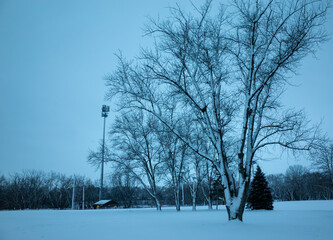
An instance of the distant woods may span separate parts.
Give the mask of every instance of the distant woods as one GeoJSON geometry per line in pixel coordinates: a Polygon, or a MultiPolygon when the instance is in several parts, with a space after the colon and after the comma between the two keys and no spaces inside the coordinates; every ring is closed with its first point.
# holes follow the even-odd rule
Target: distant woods
{"type": "Polygon", "coordinates": [[[324,200],[333,199],[333,188],[332,183],[330,179],[330,175],[325,172],[311,171],[305,167],[301,165],[293,165],[288,168],[285,174],[268,175],[267,178],[270,188],[271,188],[274,200],[283,201],[308,200],[324,200]]]}
{"type": "MultiPolygon", "coordinates": [[[[27,209],[41,209],[45,208],[58,209],[67,209],[72,207],[73,177],[68,177],[62,174],[52,172],[47,174],[41,171],[23,171],[25,172],[15,174],[8,177],[0,176],[0,209],[8,209],[12,210],[27,209]]],[[[82,189],[85,185],[85,202],[89,205],[93,203],[98,195],[98,189],[92,181],[83,177],[76,177],[75,182],[75,191],[76,189],[75,197],[77,201],[82,198],[82,189]]]]}
{"type": "MultiPolygon", "coordinates": [[[[8,177],[0,176],[0,210],[47,209],[72,209],[72,198],[74,177],[56,173],[45,173],[41,171],[25,171],[8,177]]],[[[126,172],[117,171],[106,179],[104,189],[104,199],[111,199],[119,203],[119,208],[142,207],[153,207],[156,203],[145,189],[141,186],[139,186],[137,180],[130,178],[126,172]]],[[[94,182],[82,176],[75,176],[75,186],[74,209],[82,209],[83,199],[83,186],[84,188],[84,205],[85,209],[90,209],[94,203],[98,201],[99,195],[99,181],[94,182]]],[[[174,205],[174,191],[170,184],[156,187],[156,193],[161,204],[170,206],[174,205]]],[[[206,195],[207,193],[212,202],[218,200],[220,190],[218,185],[214,185],[210,191],[203,185],[201,189],[197,191],[197,204],[202,205],[207,204],[206,195]],[[203,191],[207,192],[203,195],[203,191]]],[[[190,192],[190,187],[186,182],[183,186],[184,192],[184,204],[188,205],[192,204],[192,200],[190,192]]]]}
{"type": "MultiPolygon", "coordinates": [[[[15,174],[9,177],[0,176],[0,210],[43,209],[71,209],[72,205],[73,176],[69,177],[58,173],[46,173],[39,171],[27,171],[15,174]]],[[[324,172],[312,171],[300,165],[295,165],[288,168],[285,174],[267,175],[266,179],[275,201],[314,200],[324,200],[333,199],[333,190],[329,175],[324,172]]],[[[105,199],[112,199],[119,203],[121,208],[140,207],[152,207],[156,204],[153,198],[134,179],[130,179],[128,175],[123,174],[118,171],[108,178],[105,185],[105,199]]],[[[85,188],[85,209],[89,209],[94,202],[98,201],[99,185],[98,181],[94,182],[81,176],[76,176],[75,193],[75,209],[82,209],[82,195],[83,185],[85,188]]],[[[222,204],[223,193],[218,176],[214,175],[210,192],[206,182],[198,186],[196,194],[196,201],[197,205],[212,205],[207,207],[213,208],[213,204],[222,204]]],[[[166,182],[164,186],[157,187],[157,194],[162,206],[175,206],[174,191],[171,183],[166,182]]],[[[189,206],[193,206],[193,183],[184,182],[184,205],[189,206]]],[[[180,189],[180,205],[182,205],[182,193],[180,189]]]]}

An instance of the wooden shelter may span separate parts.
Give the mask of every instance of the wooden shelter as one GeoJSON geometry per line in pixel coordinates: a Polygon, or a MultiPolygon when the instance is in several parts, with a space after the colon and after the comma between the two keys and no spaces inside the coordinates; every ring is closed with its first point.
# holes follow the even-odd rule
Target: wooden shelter
{"type": "Polygon", "coordinates": [[[115,208],[119,207],[119,205],[116,201],[112,200],[101,200],[93,204],[93,208],[96,209],[100,209],[115,208]]]}

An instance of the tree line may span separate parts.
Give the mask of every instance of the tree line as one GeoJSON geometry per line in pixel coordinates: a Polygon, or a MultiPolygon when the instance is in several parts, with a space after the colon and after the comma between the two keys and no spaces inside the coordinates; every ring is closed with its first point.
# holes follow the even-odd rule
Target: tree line
{"type": "MultiPolygon", "coordinates": [[[[25,171],[7,177],[3,176],[0,177],[0,209],[9,209],[13,210],[24,209],[41,209],[45,208],[64,209],[71,208],[72,204],[73,182],[73,177],[69,177],[63,174],[55,173],[54,172],[48,173],[33,170],[31,171],[25,171]]],[[[98,193],[98,189],[92,182],[92,181],[83,177],[76,177],[76,181],[75,188],[77,191],[77,198],[82,197],[82,193],[77,190],[81,188],[85,185],[85,198],[88,205],[92,204],[96,199],[96,193],[98,193]]]]}
{"type": "MultiPolygon", "coordinates": [[[[25,171],[8,177],[0,176],[0,210],[43,209],[72,209],[73,191],[74,176],[66,176],[62,174],[52,172],[48,173],[40,171],[25,171]]],[[[301,165],[294,165],[289,167],[284,174],[271,174],[266,177],[268,186],[271,190],[274,201],[320,200],[324,200],[333,199],[333,185],[331,181],[330,176],[327,172],[319,171],[311,171],[307,168],[301,165]]],[[[144,207],[150,207],[157,206],[155,200],[137,180],[125,172],[116,171],[108,177],[105,186],[105,199],[111,199],[119,203],[119,208],[144,207]]],[[[156,190],[161,206],[175,206],[177,210],[182,206],[193,206],[193,183],[185,182],[181,183],[179,197],[179,207],[175,201],[173,185],[165,180],[164,185],[158,185],[156,190]]],[[[99,183],[82,176],[75,176],[75,186],[74,209],[82,209],[83,203],[85,209],[91,209],[93,203],[97,202],[99,197],[99,183]],[[83,187],[84,189],[84,204],[83,201],[83,187]]],[[[203,183],[198,189],[196,195],[196,205],[206,205],[209,209],[213,209],[214,204],[224,204],[223,187],[220,183],[220,176],[214,175],[211,188],[208,188],[207,183],[203,183]]]]}
{"type": "MultiPolygon", "coordinates": [[[[6,210],[41,209],[82,209],[84,204],[84,209],[91,209],[93,204],[99,200],[99,183],[82,176],[68,176],[54,172],[48,173],[33,170],[31,171],[24,171],[8,177],[0,176],[0,210],[6,210]],[[73,202],[73,186],[75,191],[73,202]]],[[[140,187],[136,179],[133,179],[127,174],[118,171],[108,177],[104,189],[104,199],[111,199],[117,202],[120,208],[143,207],[151,207],[155,206],[155,202],[143,187],[140,187]]],[[[206,192],[205,185],[201,187],[197,195],[197,204],[202,205],[208,205],[212,209],[212,204],[218,200],[220,195],[220,186],[214,185],[210,192],[206,192]],[[207,201],[207,195],[210,200],[210,206],[207,201]]],[[[175,205],[172,186],[167,185],[157,186],[156,193],[162,206],[169,206],[175,205]]],[[[191,187],[185,182],[181,184],[180,205],[192,205],[191,187]]]]}
{"type": "Polygon", "coordinates": [[[311,171],[307,168],[301,165],[293,165],[288,168],[285,174],[280,174],[270,175],[266,176],[273,194],[273,198],[278,201],[284,201],[307,200],[324,200],[333,199],[333,184],[331,180],[330,176],[327,172],[319,171],[311,171]]]}

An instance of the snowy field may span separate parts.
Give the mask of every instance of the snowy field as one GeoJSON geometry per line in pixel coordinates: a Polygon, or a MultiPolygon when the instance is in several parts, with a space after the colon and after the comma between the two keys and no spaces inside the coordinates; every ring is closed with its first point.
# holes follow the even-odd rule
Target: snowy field
{"type": "Polygon", "coordinates": [[[191,208],[186,208],[177,213],[173,208],[165,208],[159,213],[155,209],[103,210],[88,210],[82,211],[62,210],[39,210],[11,211],[0,211],[0,240],[37,240],[41,239],[52,240],[96,240],[148,240],[152,239],[161,240],[187,240],[227,239],[266,240],[322,239],[324,240],[333,239],[333,201],[301,201],[299,202],[278,202],[274,204],[275,211],[245,211],[244,216],[244,222],[228,222],[225,208],[220,206],[220,210],[206,210],[206,207],[199,207],[198,211],[192,213],[191,208]]]}

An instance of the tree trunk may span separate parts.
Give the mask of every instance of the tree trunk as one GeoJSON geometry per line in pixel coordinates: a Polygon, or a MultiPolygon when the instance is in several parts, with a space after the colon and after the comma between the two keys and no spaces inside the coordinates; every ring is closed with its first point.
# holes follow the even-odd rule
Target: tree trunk
{"type": "Polygon", "coordinates": [[[174,192],[174,196],[176,209],[178,211],[180,211],[180,185],[175,185],[174,190],[173,188],[174,192]]]}
{"type": "Polygon", "coordinates": [[[240,184],[239,190],[238,192],[238,196],[229,198],[231,199],[227,199],[226,208],[228,213],[228,217],[229,221],[234,220],[244,221],[243,220],[243,215],[247,198],[247,196],[249,188],[249,181],[244,181],[244,182],[240,184]]]}
{"type": "Polygon", "coordinates": [[[231,208],[232,207],[227,206],[226,207],[228,214],[228,219],[229,221],[234,220],[244,221],[243,220],[243,213],[244,209],[240,209],[242,208],[239,206],[235,206],[231,208]]]}
{"type": "Polygon", "coordinates": [[[192,211],[196,211],[196,196],[193,196],[192,199],[192,211]]]}
{"type": "Polygon", "coordinates": [[[207,199],[208,205],[208,209],[211,210],[213,209],[213,205],[211,196],[210,195],[207,199]]]}
{"type": "Polygon", "coordinates": [[[174,193],[175,197],[175,201],[176,209],[178,211],[180,211],[180,194],[179,190],[175,190],[175,195],[174,193]]]}
{"type": "Polygon", "coordinates": [[[157,211],[161,211],[161,205],[158,199],[159,198],[155,198],[156,205],[157,211]]]}

